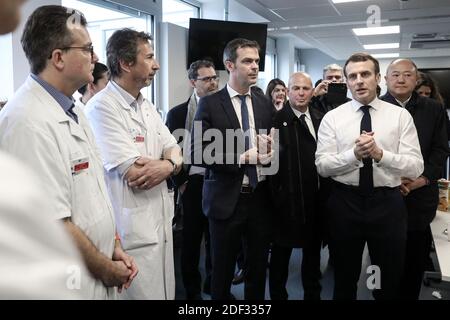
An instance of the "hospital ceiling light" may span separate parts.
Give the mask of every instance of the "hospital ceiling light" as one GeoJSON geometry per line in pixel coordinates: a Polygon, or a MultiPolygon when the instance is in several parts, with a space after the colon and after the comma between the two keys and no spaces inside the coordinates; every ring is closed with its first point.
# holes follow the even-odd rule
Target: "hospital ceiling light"
{"type": "Polygon", "coordinates": [[[372,57],[377,58],[397,58],[399,57],[399,53],[380,53],[378,54],[372,54],[372,57]]]}
{"type": "Polygon", "coordinates": [[[354,28],[352,29],[355,34],[355,35],[360,36],[374,35],[387,34],[396,34],[400,33],[400,28],[399,24],[394,26],[375,27],[363,28],[354,28]]]}
{"type": "Polygon", "coordinates": [[[353,2],[368,1],[366,0],[332,0],[333,3],[336,4],[344,3],[353,2]]]}
{"type": "Polygon", "coordinates": [[[382,43],[378,44],[367,44],[363,45],[364,49],[368,50],[387,49],[395,49],[400,47],[400,44],[398,43],[382,43]]]}

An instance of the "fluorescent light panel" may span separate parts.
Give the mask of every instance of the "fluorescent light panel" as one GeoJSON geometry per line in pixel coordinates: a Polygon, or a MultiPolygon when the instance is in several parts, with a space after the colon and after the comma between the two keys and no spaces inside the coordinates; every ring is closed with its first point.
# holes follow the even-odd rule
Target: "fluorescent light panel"
{"type": "Polygon", "coordinates": [[[354,33],[358,36],[372,35],[383,34],[389,34],[400,33],[400,27],[401,26],[398,25],[394,26],[377,27],[361,28],[354,28],[352,29],[354,33]]]}
{"type": "Polygon", "coordinates": [[[375,58],[395,58],[399,57],[399,53],[380,53],[378,54],[373,54],[371,55],[375,58]]]}
{"type": "Polygon", "coordinates": [[[380,44],[369,44],[363,45],[364,49],[368,50],[385,49],[390,49],[399,48],[399,43],[382,43],[380,44]]]}
{"type": "Polygon", "coordinates": [[[367,1],[365,0],[333,0],[331,1],[335,4],[343,3],[352,2],[367,1]]]}

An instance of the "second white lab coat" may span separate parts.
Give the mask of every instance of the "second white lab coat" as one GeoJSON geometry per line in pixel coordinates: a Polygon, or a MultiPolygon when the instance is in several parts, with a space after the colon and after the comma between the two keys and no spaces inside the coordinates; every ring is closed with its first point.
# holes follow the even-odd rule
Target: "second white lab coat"
{"type": "MultiPolygon", "coordinates": [[[[42,184],[44,193],[51,206],[50,211],[54,219],[62,219],[70,216],[72,222],[79,227],[101,253],[112,259],[115,241],[115,225],[114,216],[105,183],[101,160],[90,126],[82,111],[77,106],[73,110],[78,116],[79,124],[68,117],[62,108],[52,96],[38,83],[33,78],[29,77],[4,108],[0,114],[0,148],[9,152],[27,163],[32,170],[36,173],[42,184]]],[[[105,287],[101,280],[95,279],[88,273],[81,273],[81,285],[86,292],[89,299],[106,299],[115,297],[115,289],[105,287]]]]}
{"type": "Polygon", "coordinates": [[[49,211],[49,201],[31,170],[22,162],[0,152],[0,275],[0,299],[80,299],[87,298],[81,285],[80,276],[86,272],[84,265],[75,246],[65,231],[61,222],[53,219],[49,211]]]}
{"type": "Polygon", "coordinates": [[[165,150],[176,146],[176,141],[162,121],[154,106],[146,100],[137,112],[142,112],[142,119],[138,116],[135,110],[131,108],[114,85],[110,82],[106,87],[89,101],[85,108],[85,112],[91,124],[102,155],[106,171],[107,183],[112,200],[123,248],[135,258],[139,269],[139,273],[128,290],[120,296],[126,299],[175,299],[175,287],[172,234],[172,221],[174,209],[173,194],[168,192],[166,180],[149,190],[131,189],[116,168],[131,159],[143,156],[156,160],[161,158],[165,150]]]}

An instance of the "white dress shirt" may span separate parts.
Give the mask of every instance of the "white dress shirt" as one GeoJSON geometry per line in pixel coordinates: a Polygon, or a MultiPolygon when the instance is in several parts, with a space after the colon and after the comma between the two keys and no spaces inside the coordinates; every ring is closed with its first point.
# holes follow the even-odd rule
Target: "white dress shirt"
{"type": "Polygon", "coordinates": [[[410,100],[412,96],[412,94],[410,97],[403,102],[402,102],[395,98],[395,100],[399,103],[401,107],[405,108],[408,103],[410,100]]]}
{"type": "MultiPolygon", "coordinates": [[[[412,118],[407,110],[375,98],[369,105],[373,132],[375,141],[379,148],[383,150],[383,156],[379,162],[373,162],[373,171],[374,187],[395,187],[401,185],[401,176],[414,179],[422,174],[424,166],[416,129],[412,118]]],[[[330,177],[341,183],[354,186],[359,186],[359,169],[363,166],[363,162],[358,160],[354,153],[355,141],[360,135],[360,124],[364,112],[359,108],[363,105],[357,101],[352,100],[329,112],[325,115],[319,128],[316,156],[316,165],[319,174],[324,177],[330,177]]]]}
{"type": "Polygon", "coordinates": [[[305,121],[308,127],[309,131],[314,138],[316,141],[317,139],[315,131],[310,114],[309,110],[309,106],[307,109],[305,113],[303,113],[300,111],[296,109],[291,106],[291,108],[295,115],[299,118],[301,117],[301,115],[305,114],[305,121]]]}
{"type": "MultiPolygon", "coordinates": [[[[246,103],[248,110],[249,118],[249,122],[251,147],[256,146],[256,130],[253,109],[251,98],[251,92],[250,87],[246,95],[246,103]]],[[[239,96],[242,95],[236,91],[227,84],[227,89],[235,112],[240,124],[242,129],[241,103],[239,96]]],[[[256,165],[257,172],[258,182],[265,180],[265,176],[261,175],[261,165],[256,165]]],[[[243,185],[249,185],[249,180],[245,174],[243,180],[243,185]]]]}

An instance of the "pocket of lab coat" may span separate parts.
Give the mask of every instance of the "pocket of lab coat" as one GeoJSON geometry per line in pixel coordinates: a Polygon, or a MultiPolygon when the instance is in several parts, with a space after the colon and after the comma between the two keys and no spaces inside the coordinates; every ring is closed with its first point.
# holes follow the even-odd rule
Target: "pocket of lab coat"
{"type": "Polygon", "coordinates": [[[147,206],[140,206],[142,207],[130,208],[123,208],[120,219],[121,230],[120,230],[122,246],[125,250],[138,248],[144,246],[158,243],[158,235],[157,233],[159,221],[151,211],[151,207],[147,206]]]}
{"type": "Polygon", "coordinates": [[[72,214],[71,220],[82,229],[85,233],[89,233],[90,231],[94,232],[96,231],[90,230],[100,223],[100,221],[104,219],[106,213],[104,209],[101,205],[101,201],[98,189],[92,187],[96,186],[96,182],[92,181],[92,175],[89,176],[88,169],[72,176],[73,182],[73,191],[72,214]]]}

